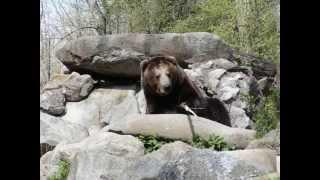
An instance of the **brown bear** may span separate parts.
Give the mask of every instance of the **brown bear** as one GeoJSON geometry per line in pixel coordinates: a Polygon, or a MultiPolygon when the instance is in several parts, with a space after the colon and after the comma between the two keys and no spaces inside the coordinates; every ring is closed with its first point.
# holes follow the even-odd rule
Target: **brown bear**
{"type": "Polygon", "coordinates": [[[229,113],[221,101],[215,98],[211,98],[201,93],[198,88],[179,65],[174,57],[170,56],[159,56],[155,56],[141,62],[140,66],[141,68],[141,87],[143,88],[146,101],[146,114],[155,114],[174,113],[191,114],[182,108],[182,104],[186,104],[198,116],[213,120],[231,127],[229,113]]]}

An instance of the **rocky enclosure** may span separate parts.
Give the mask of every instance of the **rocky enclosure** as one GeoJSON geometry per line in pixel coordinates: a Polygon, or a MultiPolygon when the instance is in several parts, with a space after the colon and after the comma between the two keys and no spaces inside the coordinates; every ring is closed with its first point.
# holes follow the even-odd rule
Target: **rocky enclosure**
{"type": "Polygon", "coordinates": [[[40,163],[40,176],[44,180],[55,174],[59,168],[59,161],[64,158],[70,162],[70,171],[67,179],[75,180],[144,179],[215,179],[219,180],[230,179],[253,179],[271,173],[277,172],[280,153],[280,128],[269,133],[261,139],[255,139],[256,132],[252,128],[248,96],[254,96],[259,100],[270,87],[270,81],[275,75],[275,69],[271,62],[257,64],[249,59],[242,59],[254,63],[242,63],[237,60],[233,50],[217,36],[209,33],[178,33],[153,34],[125,34],[102,36],[83,37],[69,42],[56,52],[56,56],[69,70],[62,70],[67,74],[57,74],[40,89],[40,149],[47,144],[52,150],[41,154],[40,163]],[[145,109],[145,102],[143,93],[139,85],[139,63],[150,55],[164,54],[175,56],[193,81],[209,96],[216,97],[223,101],[229,111],[233,127],[228,127],[204,118],[178,114],[144,115],[145,109]],[[190,140],[196,134],[206,139],[212,134],[223,137],[227,144],[234,146],[236,150],[219,152],[208,149],[198,149],[180,141],[190,140]],[[148,154],[144,154],[145,146],[136,136],[140,134],[145,135],[155,135],[176,140],[175,142],[164,145],[158,150],[148,154]]]}

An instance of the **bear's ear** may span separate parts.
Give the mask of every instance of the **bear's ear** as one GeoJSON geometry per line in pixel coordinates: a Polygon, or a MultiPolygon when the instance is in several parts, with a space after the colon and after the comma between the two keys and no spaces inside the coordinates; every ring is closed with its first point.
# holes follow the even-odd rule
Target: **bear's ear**
{"type": "Polygon", "coordinates": [[[140,66],[141,72],[144,72],[146,67],[147,67],[148,62],[147,64],[148,60],[148,59],[146,59],[140,62],[140,66]]]}
{"type": "Polygon", "coordinates": [[[176,65],[178,64],[176,58],[172,56],[165,56],[166,60],[167,60],[172,63],[176,65]]]}

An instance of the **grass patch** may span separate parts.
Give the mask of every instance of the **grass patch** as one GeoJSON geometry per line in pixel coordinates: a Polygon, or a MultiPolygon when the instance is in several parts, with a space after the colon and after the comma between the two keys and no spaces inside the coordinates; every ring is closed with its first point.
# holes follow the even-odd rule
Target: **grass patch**
{"type": "MultiPolygon", "coordinates": [[[[218,151],[231,150],[235,149],[235,148],[229,145],[224,141],[222,137],[214,135],[210,135],[208,139],[203,138],[198,135],[196,135],[191,141],[179,140],[190,145],[196,148],[203,149],[210,149],[218,151]]],[[[145,148],[145,154],[158,150],[162,145],[176,141],[171,139],[170,139],[152,135],[138,135],[139,141],[140,139],[143,143],[145,148]]]]}
{"type": "Polygon", "coordinates": [[[65,160],[60,160],[58,166],[59,166],[58,170],[55,175],[49,177],[48,180],[67,180],[67,177],[69,173],[70,169],[70,165],[71,165],[69,161],[65,160]]]}

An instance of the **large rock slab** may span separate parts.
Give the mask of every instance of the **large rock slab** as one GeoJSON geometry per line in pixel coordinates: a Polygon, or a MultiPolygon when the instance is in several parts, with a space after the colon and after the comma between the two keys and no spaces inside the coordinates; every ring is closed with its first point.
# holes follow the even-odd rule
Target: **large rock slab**
{"type": "Polygon", "coordinates": [[[139,78],[140,74],[140,62],[148,56],[160,54],[166,54],[176,57],[179,62],[184,63],[184,60],[200,55],[206,55],[209,59],[220,58],[228,58],[232,56],[230,47],[228,46],[216,35],[204,32],[195,32],[193,33],[175,33],[153,34],[139,34],[135,33],[98,36],[94,36],[82,37],[76,40],[68,42],[63,48],[59,49],[56,53],[57,58],[67,66],[70,70],[75,71],[100,74],[112,77],[139,78]]]}
{"type": "MultiPolygon", "coordinates": [[[[130,163],[123,171],[125,173],[118,175],[111,171],[104,174],[103,177],[112,177],[116,179],[133,179],[137,180],[146,179],[166,179],[170,180],[183,179],[191,180],[196,179],[236,179],[245,179],[270,172],[273,168],[268,166],[269,170],[264,170],[254,166],[257,162],[253,160],[246,162],[244,156],[241,160],[231,153],[217,152],[210,150],[202,149],[202,150],[193,148],[186,144],[179,141],[162,146],[159,150],[138,158],[138,159],[130,163]]],[[[251,156],[259,155],[265,157],[270,157],[263,153],[257,154],[253,153],[251,156]]]]}
{"type": "Polygon", "coordinates": [[[87,128],[91,128],[93,126],[98,126],[102,123],[108,124],[113,121],[120,121],[128,115],[135,114],[139,113],[135,96],[134,86],[110,86],[110,87],[94,89],[87,98],[79,102],[67,102],[66,106],[67,112],[62,118],[63,120],[74,123],[79,124],[87,128]]]}
{"type": "Polygon", "coordinates": [[[217,152],[209,150],[203,150],[199,150],[189,151],[182,155],[174,161],[171,161],[164,166],[162,168],[160,172],[160,179],[173,179],[183,180],[187,179],[190,180],[197,179],[210,180],[214,179],[221,180],[227,180],[249,179],[258,176],[262,174],[269,173],[274,171],[273,167],[268,164],[265,169],[255,166],[260,162],[253,159],[261,159],[261,157],[257,157],[257,155],[262,156],[265,158],[271,158],[266,155],[262,153],[258,154],[247,154],[246,157],[239,158],[234,155],[238,152],[232,152],[228,153],[224,152],[217,152]],[[252,156],[250,161],[244,160],[251,158],[247,156],[252,156]]]}
{"type": "Polygon", "coordinates": [[[56,146],[58,143],[63,142],[72,143],[81,141],[83,139],[89,135],[87,129],[80,125],[69,122],[63,120],[59,117],[57,117],[41,112],[40,113],[40,143],[44,143],[48,144],[52,146],[56,146]]]}
{"type": "MultiPolygon", "coordinates": [[[[70,144],[61,143],[51,152],[49,152],[43,156],[40,160],[41,179],[46,180],[50,176],[56,172],[59,160],[64,159],[68,160],[71,164],[70,175],[69,173],[68,179],[99,179],[100,174],[106,170],[108,170],[111,168],[118,168],[120,170],[125,166],[126,162],[126,158],[131,158],[141,156],[144,154],[144,148],[142,143],[138,139],[133,137],[129,135],[120,135],[108,132],[101,132],[89,137],[78,143],[70,144]]],[[[118,171],[119,175],[122,172],[118,171]]]]}
{"type": "Polygon", "coordinates": [[[253,150],[224,152],[218,152],[206,149],[197,149],[179,141],[164,145],[160,149],[149,154],[143,155],[143,145],[136,139],[131,136],[126,136],[103,132],[96,136],[87,138],[84,142],[73,144],[57,146],[55,150],[44,155],[40,161],[40,165],[43,179],[55,171],[55,167],[59,159],[63,158],[68,159],[71,163],[71,167],[68,179],[86,180],[89,179],[110,179],[125,180],[130,179],[134,180],[153,179],[165,179],[172,180],[181,179],[188,180],[199,179],[210,180],[215,179],[219,180],[230,179],[248,179],[275,171],[273,164],[268,163],[274,158],[269,151],[263,150],[253,150]],[[259,163],[264,161],[269,162],[262,166],[259,163]]]}
{"type": "Polygon", "coordinates": [[[224,138],[227,143],[236,147],[237,148],[245,148],[249,143],[249,142],[255,138],[255,131],[238,128],[232,128],[216,122],[204,118],[184,115],[182,114],[155,114],[151,115],[135,115],[127,116],[125,120],[120,122],[110,123],[109,129],[113,131],[120,131],[127,134],[133,134],[156,135],[172,139],[191,140],[195,134],[200,136],[206,138],[213,134],[218,135],[224,138]]]}

